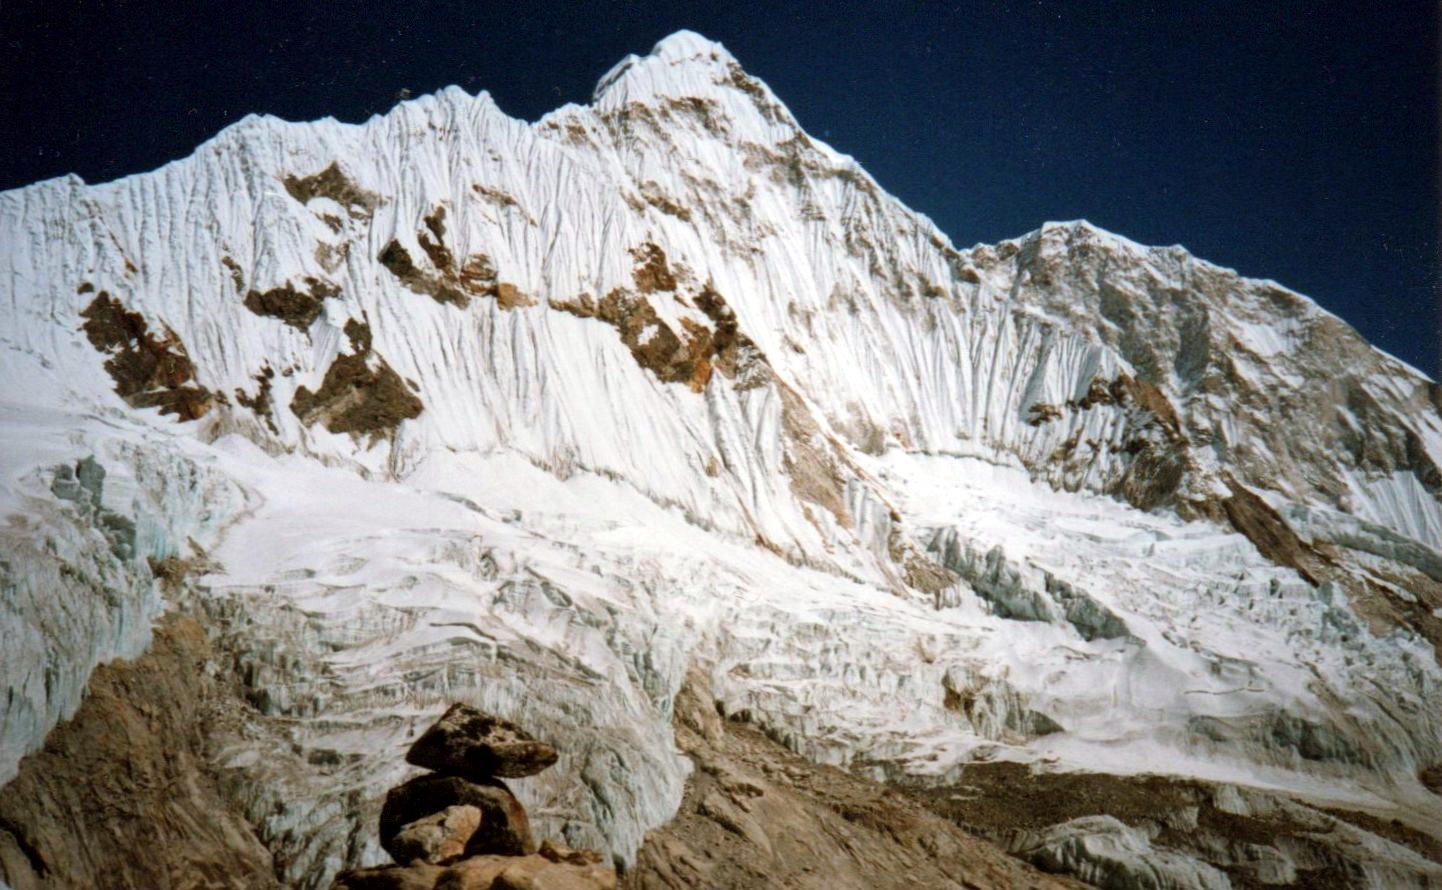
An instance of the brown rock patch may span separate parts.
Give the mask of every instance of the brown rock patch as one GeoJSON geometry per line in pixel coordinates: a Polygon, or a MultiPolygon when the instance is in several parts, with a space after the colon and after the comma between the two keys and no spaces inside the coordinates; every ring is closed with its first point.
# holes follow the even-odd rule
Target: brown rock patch
{"type": "Polygon", "coordinates": [[[418,241],[437,270],[449,270],[455,265],[454,258],[450,250],[444,244],[446,211],[444,206],[438,206],[423,219],[424,229],[418,233],[418,241]]]}
{"type": "Polygon", "coordinates": [[[683,339],[659,316],[644,297],[635,296],[616,288],[598,302],[585,294],[572,301],[552,301],[551,306],[581,318],[593,318],[607,323],[616,329],[638,365],[652,372],[663,382],[687,384],[694,392],[703,391],[711,375],[710,358],[714,344],[711,330],[694,323],[685,326],[687,336],[683,339]]]}
{"type": "Polygon", "coordinates": [[[938,594],[956,585],[959,579],[955,573],[922,554],[912,550],[907,550],[899,561],[903,569],[903,580],[907,586],[925,593],[938,594]]]}
{"type": "Polygon", "coordinates": [[[651,242],[646,242],[630,251],[635,263],[633,275],[637,288],[644,294],[654,293],[660,291],[676,291],[677,281],[668,265],[665,253],[659,246],[651,242]]]}
{"type": "MultiPolygon", "coordinates": [[[[1097,405],[1133,405],[1154,417],[1173,444],[1185,444],[1186,439],[1182,431],[1180,420],[1174,406],[1161,390],[1152,383],[1122,373],[1109,382],[1097,377],[1090,382],[1087,392],[1080,399],[1068,400],[1067,408],[1087,410],[1097,405]]],[[[1032,410],[1048,415],[1042,419],[1048,420],[1061,414],[1058,408],[1048,405],[1035,405],[1032,410]]]]}
{"type": "Polygon", "coordinates": [[[279,435],[279,430],[275,422],[273,410],[272,385],[275,374],[274,369],[266,365],[253,377],[257,383],[257,390],[254,396],[249,395],[238,387],[235,391],[236,402],[242,406],[248,408],[267,425],[273,434],[279,435]]]}
{"type": "Polygon", "coordinates": [[[501,208],[512,207],[519,207],[518,201],[511,195],[503,190],[482,185],[474,182],[471,187],[472,191],[494,205],[501,208]]]}
{"type": "Polygon", "coordinates": [[[453,305],[464,308],[468,303],[468,296],[454,284],[445,281],[439,277],[426,274],[416,267],[409,252],[394,238],[385,247],[376,259],[406,287],[414,292],[432,297],[439,303],[453,305]]]}
{"type": "Polygon", "coordinates": [[[783,465],[791,481],[791,489],[797,497],[815,504],[829,511],[842,527],[851,528],[852,520],[845,503],[845,481],[841,465],[831,444],[823,435],[800,395],[778,378],[774,381],[781,397],[782,435],[786,443],[783,465]]]}
{"type": "Polygon", "coordinates": [[[1307,544],[1301,540],[1281,516],[1264,500],[1245,486],[1229,481],[1232,494],[1222,501],[1222,506],[1233,527],[1249,539],[1263,556],[1279,565],[1292,568],[1312,585],[1320,584],[1319,567],[1326,561],[1307,544]]]}
{"type": "Polygon", "coordinates": [[[415,418],[422,412],[423,405],[388,364],[371,350],[371,333],[367,323],[351,320],[345,328],[355,352],[337,357],[327,371],[319,391],[312,392],[304,386],[298,387],[291,403],[291,411],[307,426],[320,422],[331,432],[375,437],[392,434],[402,421],[415,418]]]}
{"type": "Polygon", "coordinates": [[[306,332],[321,313],[324,300],[338,296],[341,290],[335,285],[308,276],[304,279],[307,289],[303,291],[296,288],[288,281],[279,287],[264,291],[250,290],[245,297],[244,304],[249,310],[257,315],[279,319],[300,331],[306,332]]]}
{"type": "Polygon", "coordinates": [[[474,254],[459,263],[450,248],[444,244],[446,209],[439,205],[423,219],[423,227],[417,234],[417,240],[435,272],[428,272],[417,266],[409,251],[395,239],[391,240],[378,256],[378,261],[406,287],[414,292],[432,297],[439,303],[465,308],[472,296],[493,298],[501,308],[509,310],[535,305],[535,301],[513,284],[499,281],[492,261],[484,254],[474,254]]]}
{"type": "MultiPolygon", "coordinates": [[[[1150,382],[1123,373],[1117,379],[1115,383],[1131,402],[1154,416],[1174,443],[1185,443],[1179,418],[1174,406],[1161,390],[1150,382]]],[[[1118,402],[1123,400],[1118,396],[1118,402]]]]}
{"type": "Polygon", "coordinates": [[[134,408],[159,408],[162,415],[175,413],[180,421],[194,420],[204,415],[212,405],[213,395],[209,390],[194,384],[194,369],[183,344],[175,333],[167,328],[160,338],[150,332],[148,323],[139,313],[126,310],[119,300],[102,290],[81,313],[85,321],[83,328],[96,351],[109,356],[104,365],[115,383],[115,392],[134,408]]]}
{"type": "Polygon", "coordinates": [[[740,331],[734,312],[724,298],[708,283],[695,298],[695,306],[712,322],[714,329],[711,340],[711,360],[715,368],[728,378],[734,378],[748,364],[760,364],[766,361],[751,339],[740,331]]]}
{"type": "MultiPolygon", "coordinates": [[[[712,322],[712,328],[688,319],[682,319],[683,330],[680,335],[661,319],[646,298],[616,288],[598,302],[586,293],[572,300],[551,300],[551,307],[582,318],[597,319],[615,327],[639,365],[651,371],[664,382],[685,383],[695,392],[703,392],[715,369],[729,379],[741,375],[749,379],[758,376],[752,372],[766,367],[765,359],[748,336],[740,332],[734,314],[722,296],[708,285],[694,298],[695,306],[712,322]]],[[[747,385],[744,379],[738,386],[747,385]]]]}
{"type": "Polygon", "coordinates": [[[337,162],[332,162],[329,166],[315,174],[303,177],[288,175],[282,180],[287,192],[300,203],[305,204],[317,197],[325,197],[335,201],[347,210],[352,217],[369,218],[379,203],[377,196],[360,188],[344,174],[337,162]]]}
{"type": "Polygon", "coordinates": [[[494,286],[494,296],[497,303],[500,307],[507,310],[536,305],[536,300],[523,292],[513,284],[501,281],[494,286]]]}
{"type": "MultiPolygon", "coordinates": [[[[1026,423],[1035,427],[1060,419],[1069,411],[1087,411],[1097,406],[1111,406],[1124,412],[1125,436],[1119,445],[1088,440],[1091,452],[1102,448],[1119,450],[1129,458],[1124,473],[1109,484],[1106,490],[1143,510],[1173,504],[1192,464],[1187,451],[1189,444],[1174,406],[1161,390],[1149,382],[1121,373],[1114,379],[1093,378],[1083,395],[1062,405],[1035,403],[1028,409],[1026,423]]],[[[1049,460],[1055,464],[1064,464],[1075,459],[1087,459],[1076,454],[1080,441],[1079,434],[1075,433],[1053,450],[1049,460]]]]}
{"type": "Polygon", "coordinates": [[[647,204],[663,213],[673,216],[685,222],[691,221],[692,216],[690,211],[665,195],[661,190],[659,184],[649,180],[641,185],[641,195],[647,204]]]}
{"type": "Polygon", "coordinates": [[[1046,403],[1033,403],[1028,410],[1027,423],[1032,426],[1038,426],[1046,422],[1060,418],[1063,414],[1057,406],[1046,403]]]}
{"type": "Polygon", "coordinates": [[[245,292],[244,277],[241,267],[234,259],[227,255],[222,255],[221,262],[226,268],[238,293],[245,292]]]}

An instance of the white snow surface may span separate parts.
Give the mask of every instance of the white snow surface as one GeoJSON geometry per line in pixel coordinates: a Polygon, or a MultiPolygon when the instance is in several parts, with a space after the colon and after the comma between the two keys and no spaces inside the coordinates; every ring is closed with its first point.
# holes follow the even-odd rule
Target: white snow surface
{"type": "Polygon", "coordinates": [[[247,684],[253,730],[223,737],[221,767],[295,884],[320,886],[344,863],[380,861],[370,821],[412,735],[456,698],[513,718],[560,748],[555,769],[514,784],[541,831],[626,859],[677,807],[689,764],[673,748],[669,708],[690,663],[710,671],[725,710],[752,718],[810,758],[872,771],[952,780],[973,759],[1009,758],[1074,769],[1201,776],[1367,807],[1421,826],[1442,824],[1442,806],[1416,780],[1418,768],[1442,762],[1442,673],[1429,643],[1405,629],[1369,630],[1340,591],[1270,562],[1242,535],[1186,507],[1226,495],[1228,478],[1262,493],[1301,534],[1349,558],[1428,574],[1442,564],[1442,390],[1303,297],[1164,248],[1146,248],[1082,223],[1051,224],[1018,240],[958,252],[930,222],[887,196],[853,160],[806,136],[775,96],[716,43],[683,31],[607,73],[589,106],[566,106],[530,125],[454,87],[356,125],[249,117],[164,169],[92,187],[71,176],[0,194],[0,505],[8,519],[0,597],[0,783],[78,703],[94,665],[143,651],[164,601],[146,557],[206,556],[198,599],[247,684]],[[184,343],[200,385],[230,398],[193,423],[126,405],[80,327],[90,283],[184,343]],[[752,346],[741,369],[688,387],[641,367],[613,325],[552,306],[622,289],[673,331],[720,327],[699,303],[706,288],[723,297],[752,346]],[[374,440],[307,426],[288,408],[299,386],[315,391],[347,341],[347,320],[368,322],[376,354],[417,389],[422,414],[374,440]],[[458,262],[481,253],[534,304],[507,309],[488,296],[449,306],[408,288],[376,259],[395,238],[425,274],[442,274],[419,240],[436,208],[445,208],[443,243],[458,262]],[[107,470],[102,505],[136,523],[134,553],[116,553],[95,512],[51,494],[56,468],[92,457],[107,470]],[[339,288],[307,331],[247,310],[243,294],[313,278],[339,288]],[[1133,399],[1088,399],[1122,377],[1148,380],[1176,411],[1181,444],[1133,399]],[[371,205],[294,197],[284,183],[335,164],[371,205]],[[633,272],[644,244],[662,247],[677,288],[644,293],[633,272]],[[273,368],[274,430],[235,397],[273,368]],[[1180,481],[1156,495],[1142,454],[1174,453],[1180,481]],[[957,572],[940,590],[907,573],[927,560],[957,572]]]}

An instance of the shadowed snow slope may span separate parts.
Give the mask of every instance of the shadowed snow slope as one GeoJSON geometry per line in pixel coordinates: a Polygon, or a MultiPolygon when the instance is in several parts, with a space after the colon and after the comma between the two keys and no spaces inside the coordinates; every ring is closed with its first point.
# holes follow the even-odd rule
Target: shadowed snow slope
{"type": "Polygon", "coordinates": [[[1442,807],[1417,774],[1442,762],[1442,553],[1442,386],[1380,351],[1306,298],[1166,248],[1143,247],[1080,222],[1048,225],[1017,240],[959,251],[929,221],[890,198],[853,160],[808,137],[777,98],[717,44],[683,31],[607,73],[589,106],[567,106],[529,125],[454,87],[358,125],[249,117],[164,169],[96,186],[70,176],[0,195],[0,504],[6,515],[0,596],[0,782],[77,706],[94,665],[146,649],[152,619],[168,606],[154,572],[171,555],[206,566],[182,587],[244,689],[244,709],[214,730],[214,764],[288,883],[316,887],[342,866],[379,861],[369,824],[413,734],[456,698],[527,725],[562,751],[557,768],[514,784],[542,833],[630,860],[646,832],[675,813],[690,766],[674,746],[670,708],[690,663],[707,663],[718,698],[812,760],[945,783],[976,758],[1042,762],[1055,769],[1172,773],[1282,790],[1436,828],[1442,807]]]}

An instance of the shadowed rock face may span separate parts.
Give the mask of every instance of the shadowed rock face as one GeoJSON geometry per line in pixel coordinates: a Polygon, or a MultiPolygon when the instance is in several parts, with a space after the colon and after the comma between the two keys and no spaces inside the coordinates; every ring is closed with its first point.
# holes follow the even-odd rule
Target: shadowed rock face
{"type": "Polygon", "coordinates": [[[517,778],[534,775],[554,764],[558,754],[552,746],[531,736],[514,723],[484,713],[466,704],[456,703],[415,742],[406,755],[407,763],[444,774],[458,776],[484,783],[494,777],[517,778]]]}

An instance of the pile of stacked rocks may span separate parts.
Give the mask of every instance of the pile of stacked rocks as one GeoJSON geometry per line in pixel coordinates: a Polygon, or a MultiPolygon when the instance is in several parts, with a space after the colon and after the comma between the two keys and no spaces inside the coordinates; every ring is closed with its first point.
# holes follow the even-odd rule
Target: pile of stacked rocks
{"type": "Polygon", "coordinates": [[[554,764],[558,756],[553,746],[532,737],[515,724],[457,702],[415,742],[406,755],[406,762],[433,771],[410,780],[388,792],[380,817],[380,843],[397,864],[344,871],[336,878],[331,890],[615,890],[617,879],[613,869],[601,865],[600,852],[571,850],[548,840],[536,845],[525,809],[502,780],[534,775],[554,764]]]}

